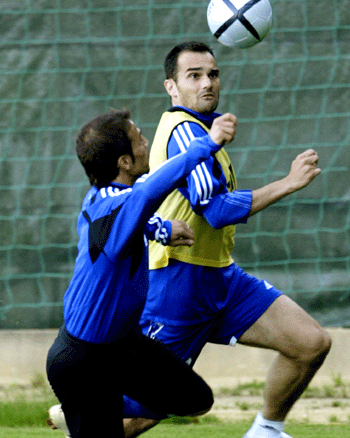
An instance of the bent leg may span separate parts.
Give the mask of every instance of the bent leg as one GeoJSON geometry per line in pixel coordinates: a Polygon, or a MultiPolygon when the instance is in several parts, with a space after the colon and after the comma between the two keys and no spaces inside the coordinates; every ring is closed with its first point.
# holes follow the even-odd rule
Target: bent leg
{"type": "Polygon", "coordinates": [[[121,386],[115,372],[114,367],[110,366],[112,360],[109,354],[104,355],[102,350],[72,340],[66,331],[62,330],[49,351],[47,361],[47,375],[52,388],[62,405],[62,418],[55,418],[51,425],[55,425],[62,430],[69,429],[71,438],[93,437],[98,436],[105,437],[109,436],[118,437],[124,437],[122,418],[123,403],[121,386]],[[54,424],[59,419],[59,424],[54,424]]]}
{"type": "Polygon", "coordinates": [[[172,415],[182,416],[189,415],[200,415],[209,411],[213,403],[213,395],[211,390],[201,377],[197,374],[180,358],[161,342],[142,336],[141,335],[137,349],[131,352],[132,360],[124,370],[124,394],[144,405],[149,409],[159,414],[160,418],[172,415]]]}
{"type": "Polygon", "coordinates": [[[123,397],[123,418],[142,418],[155,420],[159,421],[167,417],[167,415],[158,413],[142,404],[138,401],[135,400],[125,395],[123,397]]]}
{"type": "Polygon", "coordinates": [[[331,345],[331,340],[327,332],[309,315],[286,295],[279,296],[262,316],[239,338],[238,342],[245,345],[267,348],[279,351],[278,355],[271,367],[265,384],[264,403],[262,414],[267,420],[283,421],[294,403],[301,395],[318,369],[319,369],[328,353],[331,345]]]}
{"type": "MultiPolygon", "coordinates": [[[[212,329],[208,325],[201,327],[188,327],[184,328],[178,327],[163,326],[160,331],[160,325],[156,324],[153,326],[156,328],[155,333],[151,330],[153,323],[144,326],[144,333],[153,338],[159,338],[166,343],[170,343],[172,351],[175,351],[178,356],[181,357],[182,365],[188,367],[183,361],[184,360],[192,365],[197,357],[212,329]],[[173,338],[177,339],[180,338],[181,342],[174,342],[173,338]],[[179,335],[182,330],[184,332],[179,335]],[[187,340],[186,336],[190,337],[187,340]]],[[[160,417],[156,415],[143,406],[128,397],[124,396],[124,416],[129,414],[131,418],[124,418],[124,428],[126,438],[134,438],[139,435],[158,424],[160,417]]],[[[154,368],[156,376],[160,377],[159,372],[161,363],[157,363],[154,368]]],[[[199,415],[209,410],[207,407],[204,412],[197,412],[190,414],[185,414],[190,416],[199,415]]],[[[168,372],[174,374],[169,368],[168,372]]],[[[186,397],[184,393],[182,397],[186,397]]]]}

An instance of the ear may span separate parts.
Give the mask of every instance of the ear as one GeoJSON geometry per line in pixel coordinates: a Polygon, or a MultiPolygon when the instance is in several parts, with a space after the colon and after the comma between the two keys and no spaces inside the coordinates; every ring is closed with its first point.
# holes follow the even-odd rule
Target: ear
{"type": "Polygon", "coordinates": [[[125,171],[129,171],[133,163],[132,157],[130,155],[126,154],[120,156],[117,163],[119,170],[125,171]]]}
{"type": "Polygon", "coordinates": [[[170,78],[171,79],[167,79],[164,81],[164,85],[167,92],[172,99],[177,98],[178,95],[177,90],[176,81],[175,83],[174,79],[170,78]]]}

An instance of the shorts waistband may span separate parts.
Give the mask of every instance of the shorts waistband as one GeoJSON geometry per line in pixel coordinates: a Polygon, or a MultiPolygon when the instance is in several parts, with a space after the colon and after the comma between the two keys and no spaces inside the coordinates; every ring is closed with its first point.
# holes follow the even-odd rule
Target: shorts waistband
{"type": "Polygon", "coordinates": [[[124,345],[127,346],[131,339],[140,338],[138,337],[143,336],[141,332],[133,331],[130,332],[123,338],[110,343],[94,343],[83,340],[76,337],[69,333],[64,323],[59,330],[58,337],[62,339],[66,344],[71,345],[79,346],[80,348],[91,349],[91,348],[104,350],[117,345],[121,347],[124,345]]]}

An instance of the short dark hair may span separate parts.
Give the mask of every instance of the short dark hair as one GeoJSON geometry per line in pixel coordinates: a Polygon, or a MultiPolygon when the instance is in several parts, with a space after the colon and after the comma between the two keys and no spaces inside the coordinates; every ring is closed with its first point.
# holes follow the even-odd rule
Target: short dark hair
{"type": "Polygon", "coordinates": [[[214,57],[212,49],[204,43],[195,41],[186,42],[179,44],[172,49],[167,55],[165,59],[164,64],[165,74],[167,79],[174,79],[176,82],[177,76],[177,62],[178,58],[181,53],[186,51],[195,52],[202,52],[200,53],[208,52],[214,57]]]}
{"type": "Polygon", "coordinates": [[[107,113],[98,116],[83,126],[78,135],[76,142],[76,149],[77,155],[89,179],[91,185],[95,185],[100,188],[108,185],[119,175],[119,169],[117,163],[120,156],[127,154],[134,158],[132,151],[131,139],[127,136],[130,128],[130,112],[126,109],[121,110],[112,110],[107,113]]]}

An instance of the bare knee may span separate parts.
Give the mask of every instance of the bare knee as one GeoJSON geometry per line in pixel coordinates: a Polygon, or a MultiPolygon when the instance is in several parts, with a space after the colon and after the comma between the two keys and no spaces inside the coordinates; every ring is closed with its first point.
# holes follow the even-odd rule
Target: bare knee
{"type": "Polygon", "coordinates": [[[321,366],[327,355],[331,347],[331,338],[327,331],[321,327],[314,327],[311,333],[307,334],[304,342],[302,347],[299,351],[299,361],[303,363],[308,363],[314,366],[321,366]]]}
{"type": "Polygon", "coordinates": [[[330,351],[330,350],[332,342],[331,338],[329,334],[325,329],[321,328],[320,333],[318,339],[318,353],[317,357],[322,360],[322,363],[330,351]]]}
{"type": "Polygon", "coordinates": [[[309,315],[299,306],[294,302],[285,296],[280,296],[280,303],[276,306],[277,311],[283,316],[279,318],[280,326],[282,321],[284,336],[281,336],[282,344],[280,352],[285,351],[288,357],[288,352],[301,363],[308,364],[315,368],[321,366],[331,347],[331,338],[327,331],[315,320],[309,315]]]}

